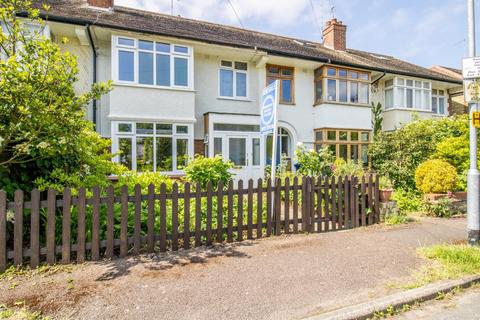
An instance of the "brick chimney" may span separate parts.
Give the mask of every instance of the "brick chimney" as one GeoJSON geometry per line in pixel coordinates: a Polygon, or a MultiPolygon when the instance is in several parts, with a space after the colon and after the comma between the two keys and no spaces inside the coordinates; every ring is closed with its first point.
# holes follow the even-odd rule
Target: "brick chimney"
{"type": "Polygon", "coordinates": [[[108,9],[113,7],[114,3],[114,0],[87,0],[88,5],[94,7],[100,8],[104,8],[108,9]]]}
{"type": "Polygon", "coordinates": [[[342,23],[335,18],[334,18],[326,22],[323,31],[323,38],[324,40],[323,45],[331,49],[338,50],[342,50],[342,51],[346,50],[346,32],[347,26],[342,23]]]}

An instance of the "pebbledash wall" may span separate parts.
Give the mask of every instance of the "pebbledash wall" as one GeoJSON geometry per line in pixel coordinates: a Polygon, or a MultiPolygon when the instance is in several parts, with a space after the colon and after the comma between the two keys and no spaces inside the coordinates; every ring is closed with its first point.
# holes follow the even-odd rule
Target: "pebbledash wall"
{"type": "MultiPolygon", "coordinates": [[[[267,65],[294,67],[294,104],[280,104],[278,118],[286,146],[281,149],[288,157],[293,169],[293,153],[297,143],[302,142],[309,148],[315,148],[317,130],[347,130],[370,133],[372,120],[370,102],[379,102],[385,107],[385,82],[394,79],[395,74],[370,73],[369,97],[368,104],[364,105],[330,102],[315,105],[315,70],[321,67],[322,63],[294,58],[269,55],[265,52],[216,45],[175,38],[148,35],[96,27],[92,27],[93,38],[97,51],[97,81],[114,80],[114,91],[98,100],[96,121],[98,133],[112,139],[114,153],[119,150],[118,123],[163,123],[172,124],[173,154],[179,146],[183,148],[187,142],[186,151],[190,158],[197,152],[212,156],[220,149],[220,153],[228,159],[232,144],[237,144],[241,154],[236,156],[240,162],[245,157],[245,166],[252,166],[259,170],[242,171],[242,164],[235,168],[242,178],[255,178],[263,175],[263,168],[269,163],[267,152],[268,143],[265,137],[260,136],[255,126],[250,133],[232,130],[217,131],[216,124],[242,125],[259,123],[259,97],[267,82],[267,65]],[[189,84],[187,88],[161,88],[150,86],[120,83],[115,70],[118,63],[115,46],[116,36],[170,43],[188,47],[190,51],[189,84]],[[219,68],[222,60],[247,63],[247,97],[237,99],[220,97],[219,86],[219,68]],[[216,148],[214,136],[220,141],[216,148]]],[[[92,52],[85,27],[53,22],[49,22],[53,41],[67,37],[70,42],[61,45],[63,50],[75,54],[78,58],[80,74],[76,89],[82,93],[92,84],[92,52]]],[[[384,130],[394,130],[403,124],[411,121],[414,112],[422,118],[448,116],[448,111],[441,115],[435,114],[431,111],[422,111],[393,107],[384,111],[384,130]]],[[[429,82],[433,88],[447,91],[456,84],[399,76],[406,79],[429,82]]],[[[175,156],[172,170],[160,170],[158,166],[153,167],[160,171],[181,171],[181,156],[175,156]]],[[[93,113],[91,105],[88,111],[88,118],[93,121],[93,113]]],[[[448,97],[446,93],[443,107],[448,110],[448,97]]],[[[132,156],[144,152],[137,147],[132,156]]],[[[136,139],[137,135],[133,134],[132,139],[136,139]]],[[[362,72],[368,69],[358,69],[362,72]]]]}

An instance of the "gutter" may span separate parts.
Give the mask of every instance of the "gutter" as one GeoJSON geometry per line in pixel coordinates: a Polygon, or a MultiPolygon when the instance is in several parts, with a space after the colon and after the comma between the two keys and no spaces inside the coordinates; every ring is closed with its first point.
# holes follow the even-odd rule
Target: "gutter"
{"type": "MultiPolygon", "coordinates": [[[[92,84],[96,84],[97,82],[97,50],[96,50],[92,35],[91,33],[90,24],[86,24],[86,28],[87,34],[91,48],[92,48],[93,60],[93,75],[92,84]]],[[[95,98],[92,103],[93,108],[92,109],[92,115],[94,127],[96,130],[97,122],[97,101],[95,98]]]]}
{"type": "Polygon", "coordinates": [[[385,76],[387,72],[385,71],[383,71],[383,74],[375,80],[369,84],[373,85],[375,84],[385,76]]]}
{"type": "MultiPolygon", "coordinates": [[[[120,26],[106,24],[104,23],[94,22],[96,26],[113,29],[153,35],[158,35],[183,39],[206,43],[232,47],[265,51],[269,54],[284,57],[288,57],[337,65],[346,67],[363,69],[385,73],[389,73],[399,75],[415,77],[444,82],[458,84],[462,84],[462,81],[448,80],[431,76],[421,75],[408,72],[403,72],[372,67],[367,67],[363,65],[355,64],[332,60],[327,58],[318,58],[297,54],[290,53],[258,47],[254,45],[244,45],[238,44],[234,45],[220,41],[212,41],[185,36],[183,37],[176,36],[166,33],[143,30],[139,30],[135,28],[120,26]]],[[[61,16],[49,15],[43,14],[42,17],[51,21],[80,25],[90,25],[92,21],[76,18],[68,18],[61,16]]]]}

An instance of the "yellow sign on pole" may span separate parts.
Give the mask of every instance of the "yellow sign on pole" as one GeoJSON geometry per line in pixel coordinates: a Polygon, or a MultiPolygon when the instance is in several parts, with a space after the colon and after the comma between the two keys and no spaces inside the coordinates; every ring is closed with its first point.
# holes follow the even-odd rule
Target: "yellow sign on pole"
{"type": "Polygon", "coordinates": [[[480,112],[476,111],[472,113],[472,123],[475,128],[480,128],[480,112]]]}

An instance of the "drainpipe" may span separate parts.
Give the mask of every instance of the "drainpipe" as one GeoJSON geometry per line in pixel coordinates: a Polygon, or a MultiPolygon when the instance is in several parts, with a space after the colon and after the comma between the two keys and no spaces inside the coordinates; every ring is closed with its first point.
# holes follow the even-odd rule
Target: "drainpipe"
{"type": "MultiPolygon", "coordinates": [[[[86,26],[87,34],[91,48],[92,48],[93,58],[93,77],[92,82],[93,84],[97,83],[97,51],[95,47],[90,27],[91,27],[88,23],[86,26]]],[[[96,131],[97,121],[97,101],[95,98],[92,103],[93,108],[92,109],[92,113],[93,123],[96,131]]]]}
{"type": "Polygon", "coordinates": [[[383,74],[378,78],[372,82],[371,81],[371,85],[374,85],[375,84],[380,80],[387,74],[385,73],[387,72],[383,71],[383,74]]]}

